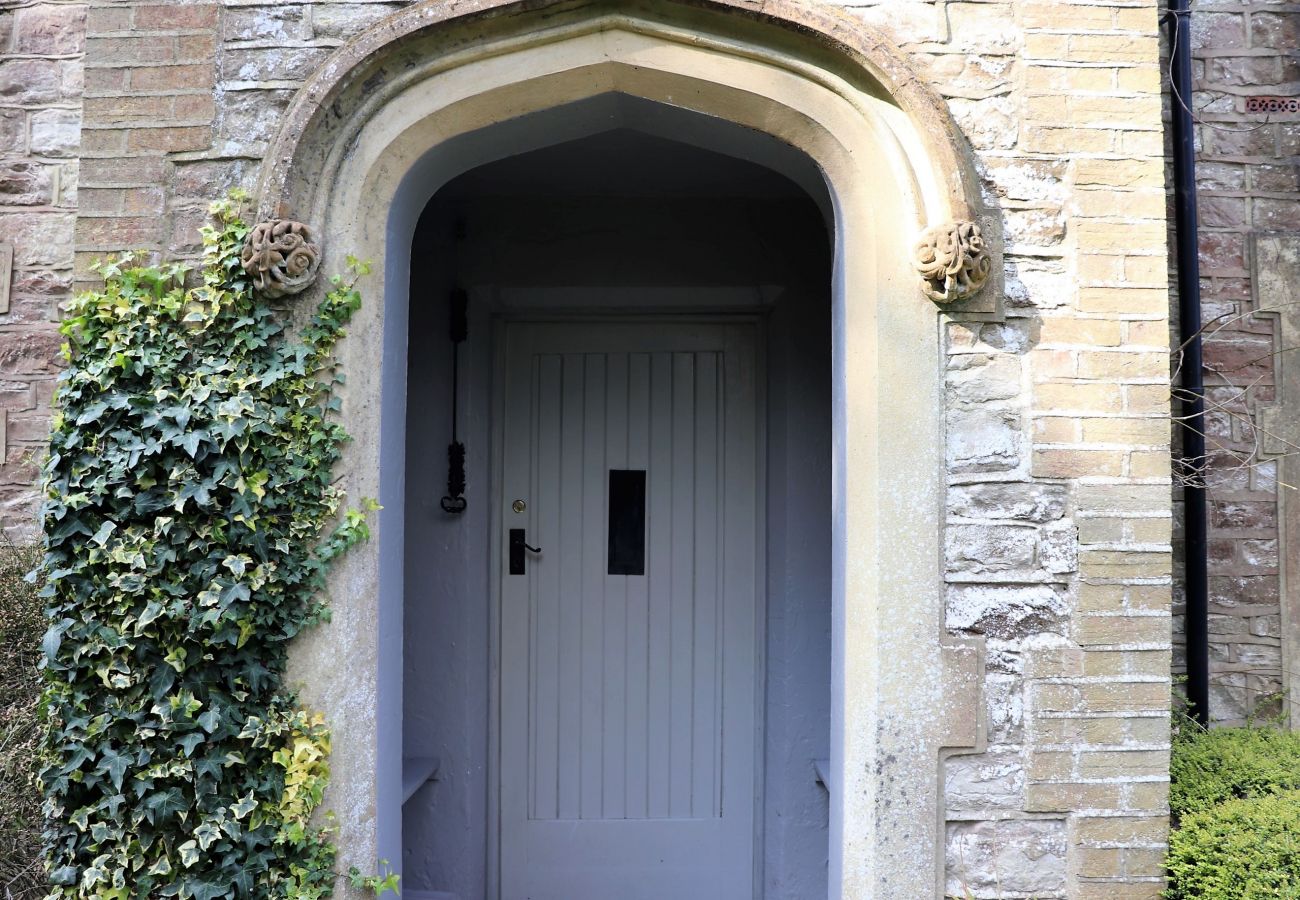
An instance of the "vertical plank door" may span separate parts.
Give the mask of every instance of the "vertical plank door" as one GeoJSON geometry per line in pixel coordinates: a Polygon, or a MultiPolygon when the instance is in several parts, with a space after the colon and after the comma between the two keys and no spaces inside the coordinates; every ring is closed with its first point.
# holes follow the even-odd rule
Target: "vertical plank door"
{"type": "Polygon", "coordinates": [[[751,324],[659,322],[518,323],[506,326],[501,533],[500,883],[502,900],[750,900],[754,894],[760,547],[755,336],[751,324]],[[523,574],[510,574],[510,530],[522,528],[527,545],[523,574]]]}

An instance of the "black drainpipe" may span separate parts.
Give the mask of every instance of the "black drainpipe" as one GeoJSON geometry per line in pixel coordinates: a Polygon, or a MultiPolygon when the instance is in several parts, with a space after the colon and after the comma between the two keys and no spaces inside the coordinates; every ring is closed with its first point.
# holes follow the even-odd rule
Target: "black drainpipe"
{"type": "Polygon", "coordinates": [[[1176,470],[1183,484],[1184,508],[1185,603],[1184,635],[1186,643],[1187,697],[1192,715],[1203,724],[1208,724],[1209,692],[1207,536],[1205,478],[1206,447],[1204,421],[1205,399],[1202,364],[1201,315],[1194,121],[1191,110],[1192,80],[1190,33],[1190,0],[1173,0],[1170,22],[1172,113],[1177,280],[1181,358],[1181,390],[1176,392],[1181,407],[1182,455],[1176,470]]]}

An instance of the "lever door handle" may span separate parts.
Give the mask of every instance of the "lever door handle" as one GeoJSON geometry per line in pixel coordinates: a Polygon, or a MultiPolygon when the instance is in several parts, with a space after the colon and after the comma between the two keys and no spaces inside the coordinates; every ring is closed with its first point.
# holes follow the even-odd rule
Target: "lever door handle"
{"type": "Polygon", "coordinates": [[[509,575],[526,575],[526,562],[525,551],[541,554],[541,548],[531,546],[526,541],[526,534],[524,529],[509,529],[509,575]]]}

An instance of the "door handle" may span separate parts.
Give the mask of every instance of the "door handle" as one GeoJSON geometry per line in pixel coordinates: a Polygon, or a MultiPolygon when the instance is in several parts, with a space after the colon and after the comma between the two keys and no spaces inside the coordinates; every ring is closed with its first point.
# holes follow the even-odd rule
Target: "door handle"
{"type": "Polygon", "coordinates": [[[509,575],[526,575],[526,551],[539,554],[543,551],[539,548],[526,544],[525,529],[509,529],[509,575]]]}

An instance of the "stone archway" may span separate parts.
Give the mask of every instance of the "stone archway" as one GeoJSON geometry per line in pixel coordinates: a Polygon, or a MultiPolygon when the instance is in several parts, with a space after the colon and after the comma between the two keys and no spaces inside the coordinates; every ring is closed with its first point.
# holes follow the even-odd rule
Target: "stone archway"
{"type": "MultiPolygon", "coordinates": [[[[915,242],[928,226],[972,219],[997,232],[980,211],[975,179],[941,103],[919,83],[889,44],[857,22],[797,3],[754,5],[736,0],[690,0],[637,4],[548,0],[541,2],[418,3],[342,49],[300,93],[268,155],[260,196],[262,212],[316,224],[328,253],[353,253],[377,262],[370,297],[339,354],[350,378],[344,400],[344,422],[355,438],[342,467],[350,496],[378,496],[384,507],[373,542],[342,565],[331,583],[334,623],[294,645],[293,666],[306,702],[324,711],[334,729],[334,783],[328,803],[339,813],[342,860],[367,868],[400,848],[400,695],[403,409],[410,238],[420,211],[439,186],[475,166],[564,139],[510,128],[522,116],[617,92],[764,133],[812,161],[827,183],[835,225],[833,582],[831,895],[865,898],[932,895],[941,866],[939,757],[979,745],[977,646],[943,639],[940,537],[943,494],[939,315],[923,294],[912,260],[915,242]]],[[[979,296],[958,305],[966,312],[996,314],[995,306],[979,296]]],[[[600,122],[578,122],[568,138],[601,129],[600,122]]]]}

